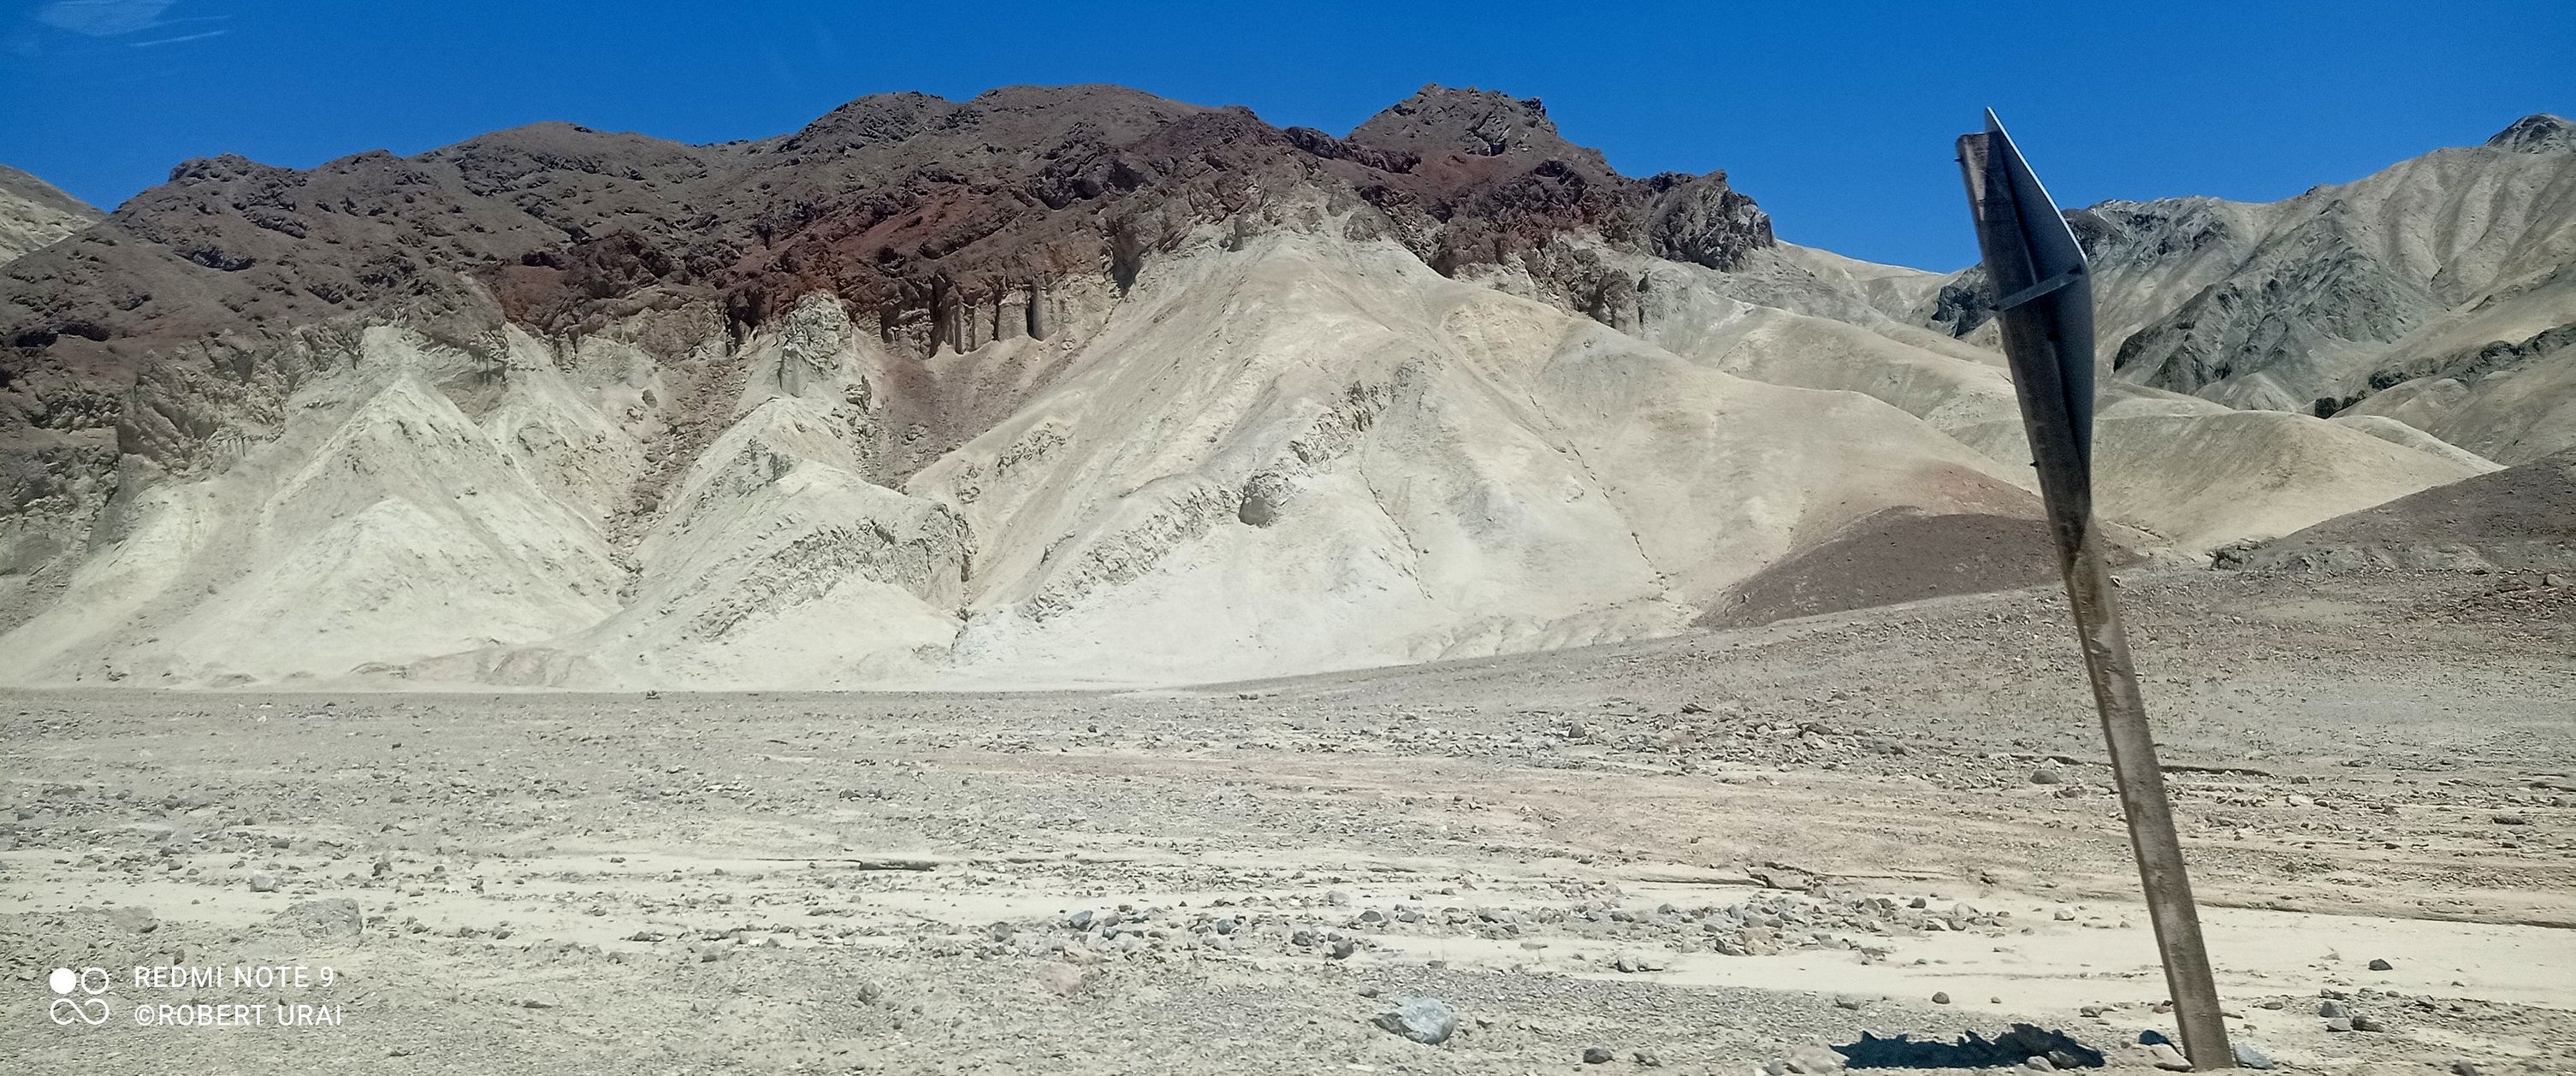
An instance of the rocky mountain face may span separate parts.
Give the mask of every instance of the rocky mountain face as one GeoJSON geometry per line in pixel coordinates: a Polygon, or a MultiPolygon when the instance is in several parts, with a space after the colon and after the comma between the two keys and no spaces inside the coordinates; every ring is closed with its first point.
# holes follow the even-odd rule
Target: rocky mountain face
{"type": "MultiPolygon", "coordinates": [[[[2576,443],[2576,413],[2569,412],[2570,363],[2549,360],[2576,322],[2576,126],[2556,116],[2534,115],[2517,122],[2479,147],[2440,150],[2351,183],[2319,187],[2283,203],[2249,204],[2202,198],[2106,203],[2068,214],[2098,269],[2103,358],[2112,377],[2242,407],[2395,416],[2496,459],[2519,463],[2576,443]]],[[[1981,273],[1959,274],[1918,312],[1925,322],[1979,340],[1990,315],[1981,273]]]]}
{"type": "Polygon", "coordinates": [[[98,210],[22,171],[0,165],[0,265],[41,248],[96,222],[102,215],[98,210]]]}
{"type": "MultiPolygon", "coordinates": [[[[0,269],[0,681],[203,685],[358,681],[600,687],[1202,680],[1572,645],[2016,582],[2028,571],[2005,547],[2037,511],[1998,355],[1916,320],[1941,280],[1778,244],[1762,211],[1718,175],[1627,178],[1558,132],[1536,100],[1430,86],[1341,137],[1110,87],[1017,88],[957,103],[915,94],[861,98],[782,138],[699,147],[555,124],[504,131],[410,158],[371,152],[299,172],[228,157],[190,162],[101,222],[0,269]],[[1856,589],[1817,581],[1931,534],[1992,568],[1856,589]]],[[[2496,464],[2389,417],[2250,412],[2136,383],[2113,383],[2100,427],[2104,507],[2143,556],[2192,556],[2496,469],[2496,464]]]]}

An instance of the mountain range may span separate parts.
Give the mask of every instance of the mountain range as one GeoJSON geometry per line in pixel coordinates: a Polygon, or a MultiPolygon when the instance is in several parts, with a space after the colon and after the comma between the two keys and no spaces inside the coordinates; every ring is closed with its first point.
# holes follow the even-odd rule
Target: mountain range
{"type": "MultiPolygon", "coordinates": [[[[104,217],[14,172],[0,184],[0,683],[813,687],[1201,681],[1579,645],[2037,582],[2051,571],[1982,277],[1874,265],[1778,241],[1766,213],[1722,174],[1627,177],[1559,132],[1538,100],[1431,85],[1341,136],[1112,87],[1004,88],[961,102],[914,94],[863,97],[779,138],[699,146],[543,123],[404,158],[375,151],[296,171],[227,156],[192,161],[104,217]]],[[[2132,559],[2194,562],[2513,465],[2545,467],[2576,442],[2576,128],[2534,115],[2490,139],[2266,206],[2199,198],[2107,203],[2068,214],[2096,263],[2102,313],[2101,508],[2132,559]]],[[[2557,549],[2519,530],[2514,566],[2557,549]]]]}

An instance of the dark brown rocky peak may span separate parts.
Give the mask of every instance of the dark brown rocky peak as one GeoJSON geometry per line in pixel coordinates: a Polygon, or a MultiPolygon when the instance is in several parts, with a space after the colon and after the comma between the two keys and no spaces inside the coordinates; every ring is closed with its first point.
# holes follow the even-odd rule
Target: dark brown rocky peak
{"type": "Polygon", "coordinates": [[[902,144],[976,137],[985,146],[1016,149],[1043,146],[1074,138],[1115,141],[1137,138],[1164,124],[1209,109],[1161,98],[1136,90],[1109,85],[1041,86],[1000,87],[959,103],[923,93],[873,94],[848,102],[791,135],[752,144],[752,156],[807,156],[902,144]]]}
{"type": "Polygon", "coordinates": [[[907,92],[867,95],[845,103],[789,135],[746,144],[748,152],[763,153],[838,149],[900,141],[921,132],[931,114],[950,107],[952,103],[925,93],[907,92]]]}
{"type": "Polygon", "coordinates": [[[534,172],[551,170],[595,174],[641,174],[670,168],[683,172],[702,172],[707,151],[685,144],[629,132],[605,132],[568,123],[544,122],[493,132],[430,151],[417,159],[424,165],[451,164],[466,176],[481,179],[508,179],[534,172]]]}
{"type": "Polygon", "coordinates": [[[1643,182],[1650,197],[1646,236],[1651,252],[1659,257],[1723,269],[1735,268],[1751,250],[1772,246],[1776,242],[1769,217],[1749,197],[1732,190],[1722,170],[1699,176],[1665,172],[1643,182]]]}
{"type": "Polygon", "coordinates": [[[2515,152],[2537,153],[2550,152],[2576,152],[2576,123],[2553,114],[2537,113],[2522,118],[2487,140],[2485,146],[2515,152]]]}
{"type": "Polygon", "coordinates": [[[1453,89],[1429,83],[1410,97],[1373,116],[1353,131],[1349,141],[1425,157],[1444,152],[1482,157],[1524,155],[1562,159],[1606,172],[1609,168],[1599,152],[1564,140],[1538,98],[1517,99],[1499,92],[1471,88],[1453,89]]]}

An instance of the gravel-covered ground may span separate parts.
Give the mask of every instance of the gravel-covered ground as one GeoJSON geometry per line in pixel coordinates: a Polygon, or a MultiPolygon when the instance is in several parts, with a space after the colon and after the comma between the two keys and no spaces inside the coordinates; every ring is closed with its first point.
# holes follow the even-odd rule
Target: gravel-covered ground
{"type": "MultiPolygon", "coordinates": [[[[692,1072],[1297,1073],[1748,1072],[1834,1048],[1858,1071],[2154,1064],[2141,1036],[2173,1031],[2061,600],[2045,588],[1623,646],[1204,689],[987,695],[343,695],[91,693],[1,695],[0,881],[1,1054],[28,1072],[692,1072]],[[259,1005],[252,1026],[142,1026],[199,1005],[259,1005]],[[302,966],[305,983],[234,985],[236,965],[302,966]],[[57,1025],[58,1000],[111,1009],[107,1023],[57,1025]],[[135,970],[220,967],[201,985],[135,970]],[[337,1023],[275,1027],[300,1002],[337,1023]],[[53,968],[104,969],[57,994],[53,968]]],[[[2123,591],[2236,1035],[2288,1069],[2345,1073],[2576,1072],[2576,594],[2515,576],[2277,576],[2170,570],[2132,573],[2123,591]]]]}

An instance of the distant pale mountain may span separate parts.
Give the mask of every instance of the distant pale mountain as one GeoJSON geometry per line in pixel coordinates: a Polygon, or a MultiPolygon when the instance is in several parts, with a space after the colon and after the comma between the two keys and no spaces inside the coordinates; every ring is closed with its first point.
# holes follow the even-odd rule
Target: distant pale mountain
{"type": "MultiPolygon", "coordinates": [[[[2318,187],[2285,202],[2256,204],[2197,198],[2105,203],[2068,214],[2097,265],[2103,360],[2120,381],[2191,394],[2237,407],[2390,416],[2502,462],[2521,462],[2576,444],[2576,357],[2564,350],[2576,336],[2576,126],[2559,117],[2534,114],[2476,147],[2439,150],[2348,184],[2318,187]]],[[[1925,321],[1982,343],[1992,339],[1982,274],[1970,269],[1917,312],[1925,321]]]]}
{"type": "Polygon", "coordinates": [[[0,165],[0,265],[52,243],[94,223],[104,215],[100,211],[22,171],[0,165]]]}
{"type": "MultiPolygon", "coordinates": [[[[862,98],[780,138],[697,147],[553,124],[500,132],[407,159],[371,152],[299,172],[228,157],[188,162],[96,226],[0,268],[0,681],[212,686],[245,683],[754,687],[1205,680],[1575,645],[2027,582],[2037,505],[2000,356],[1925,314],[1968,310],[1957,281],[1776,243],[1767,216],[1720,175],[1625,178],[1559,132],[1536,100],[1430,86],[1341,137],[1111,87],[1019,88],[954,102],[915,94],[862,98]]],[[[2100,424],[2102,508],[2139,556],[2196,557],[2496,469],[2494,462],[2390,417],[2237,410],[2203,395],[2113,381],[2100,424]]]]}

